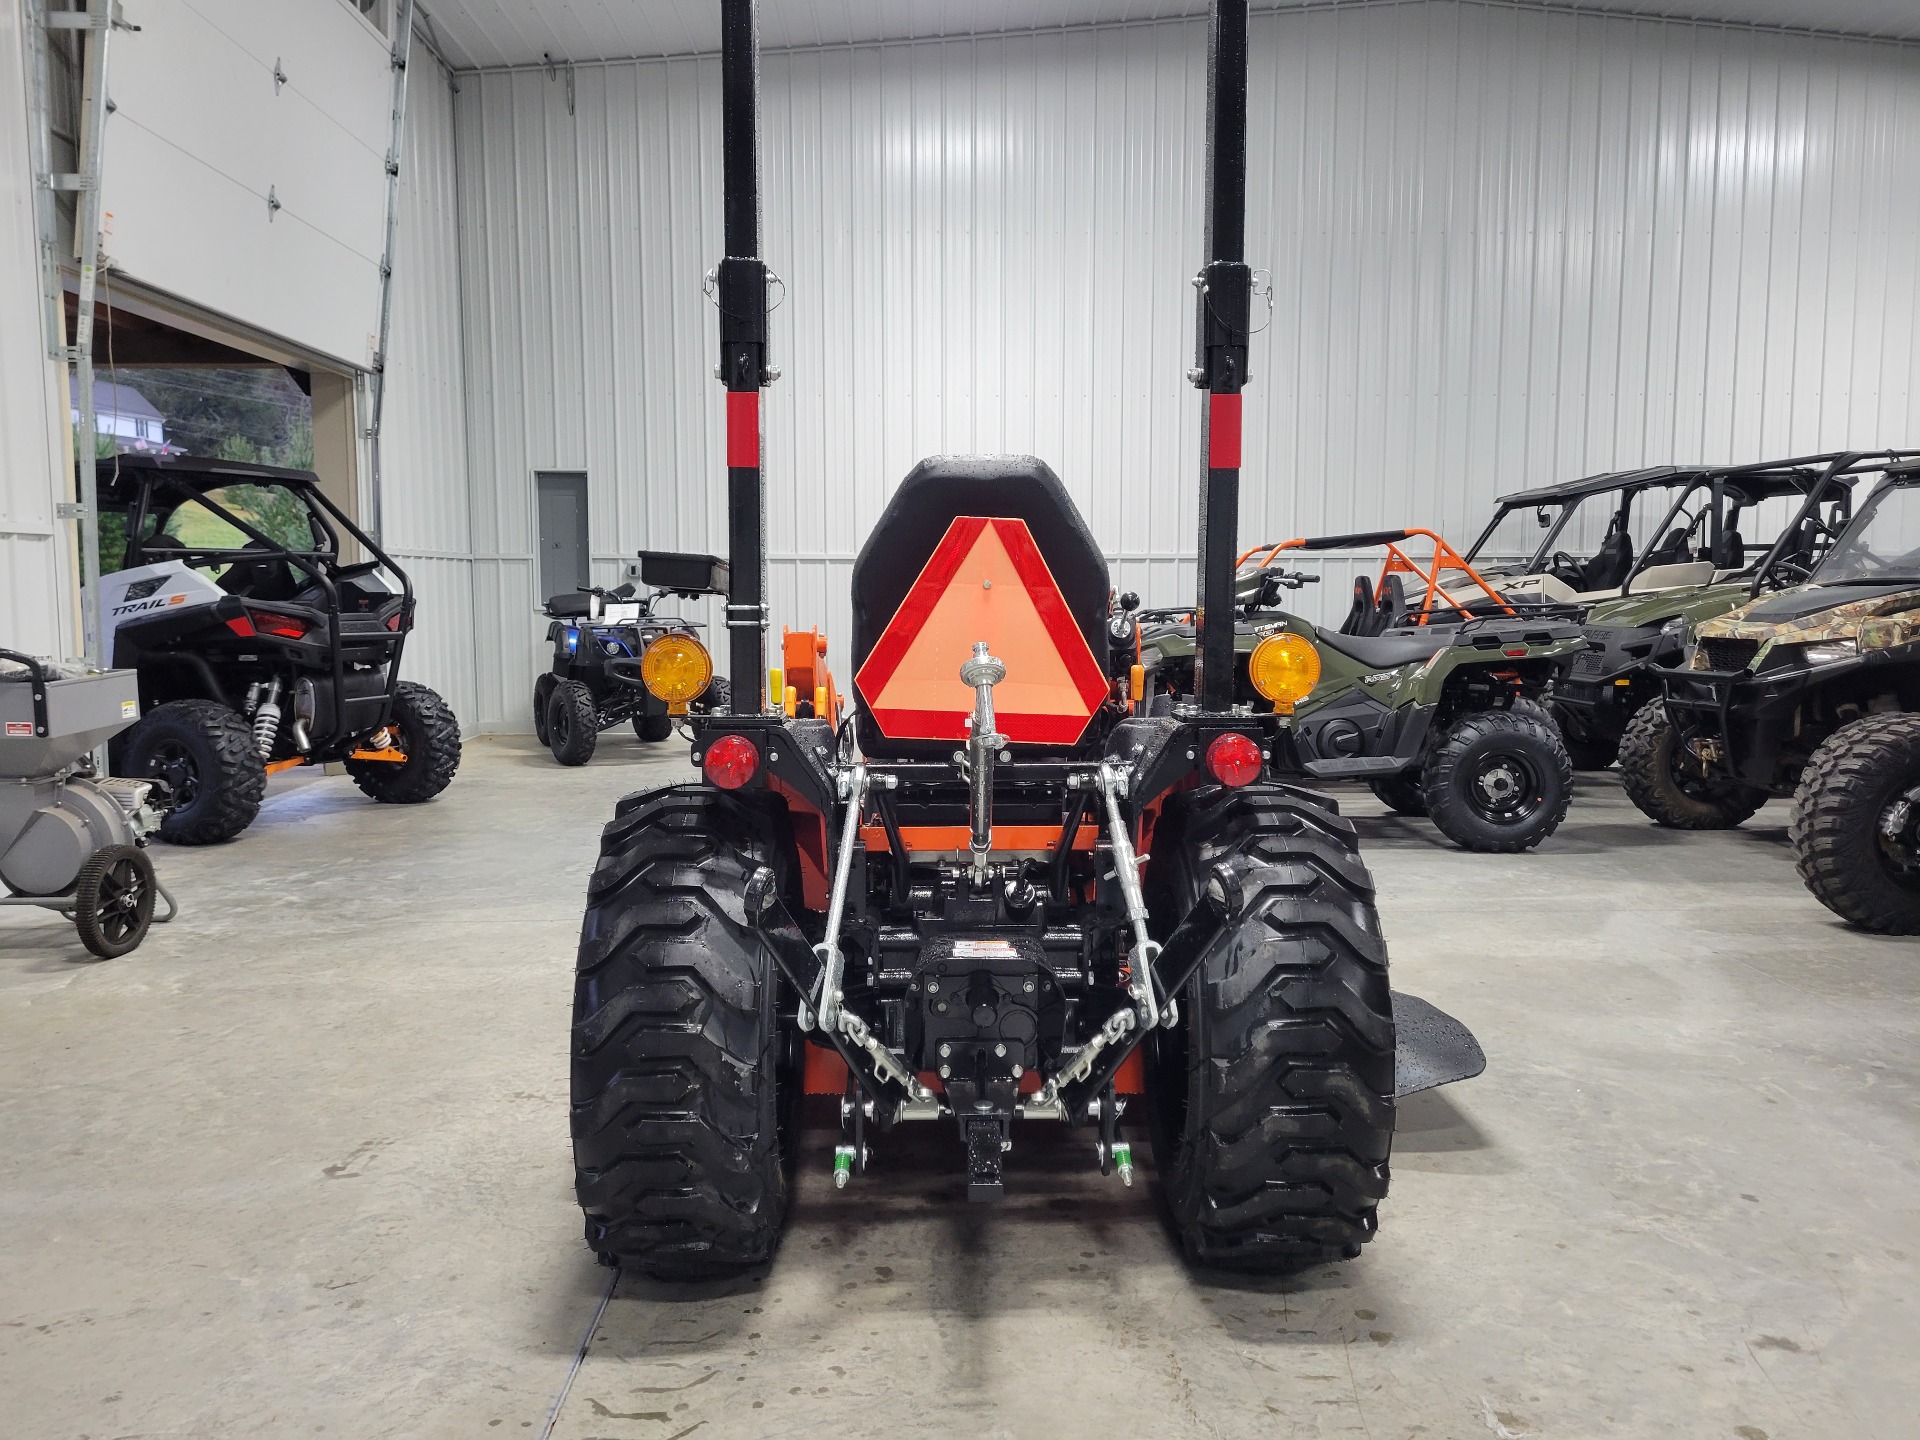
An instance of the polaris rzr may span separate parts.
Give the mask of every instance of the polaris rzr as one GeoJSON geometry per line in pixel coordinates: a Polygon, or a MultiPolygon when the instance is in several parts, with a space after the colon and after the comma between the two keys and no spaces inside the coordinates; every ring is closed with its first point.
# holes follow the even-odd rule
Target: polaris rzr
{"type": "Polygon", "coordinates": [[[1662,825],[1688,829],[1726,828],[1743,822],[1772,797],[1793,797],[1790,833],[1801,876],[1821,902],[1856,925],[1893,933],[1920,933],[1920,460],[1894,463],[1815,570],[1808,584],[1766,595],[1697,626],[1685,667],[1658,671],[1665,697],[1644,707],[1627,727],[1620,758],[1624,787],[1643,812],[1662,825]]]}
{"type": "MultiPolygon", "coordinates": [[[[707,650],[695,644],[701,623],[655,612],[660,594],[680,594],[655,576],[647,582],[659,588],[655,595],[637,595],[631,583],[610,591],[598,588],[552,596],[545,602],[552,656],[550,669],[535,679],[532,716],[537,737],[563,766],[584,765],[593,757],[600,732],[630,721],[639,740],[658,743],[673,736],[676,712],[645,688],[645,667],[697,663],[707,650]]],[[[726,710],[729,692],[726,678],[712,675],[683,711],[726,710]]],[[[643,579],[649,565],[671,564],[676,557],[642,554],[643,579]]],[[[718,566],[710,557],[688,557],[718,566]]],[[[710,586],[711,575],[695,578],[710,586]]]]}
{"type": "MultiPolygon", "coordinates": [[[[846,715],[815,647],[770,696],[759,395],[767,379],[767,269],[759,258],[752,0],[721,0],[725,255],[715,278],[726,401],[730,538],[727,607],[733,713],[690,717],[698,780],[626,797],[603,833],[583,924],[573,1005],[571,1110],[576,1184],[588,1243],[606,1263],[688,1280],[738,1273],[772,1258],[789,1204],[798,1097],[818,1093],[842,1102],[835,1184],[869,1174],[874,1143],[900,1123],[952,1124],[969,1199],[1001,1196],[1004,1153],[1040,1125],[1090,1130],[1101,1171],[1134,1181],[1132,1121],[1144,1113],[1172,1226],[1194,1259],[1246,1269],[1280,1269],[1359,1254],[1386,1192],[1396,1093],[1477,1073],[1484,1060],[1463,1027],[1388,987],[1386,947],[1353,828],[1328,801],[1299,788],[1287,716],[1234,704],[1233,620],[1240,391],[1247,377],[1251,272],[1242,257],[1247,18],[1245,0],[1215,0],[1210,46],[1210,215],[1195,382],[1210,398],[1198,658],[1191,706],[1175,716],[1133,715],[1131,646],[1114,646],[1107,561],[1060,482],[1040,460],[1009,456],[925,460],[900,484],[852,566],[853,686],[846,715]],[[1449,1036],[1449,1056],[1408,1067],[1417,1037],[1449,1036]]],[[[657,671],[648,687],[670,706],[693,698],[700,666],[657,671]]],[[[1287,702],[1307,692],[1260,672],[1287,702]]]]}
{"type": "MultiPolygon", "coordinates": [[[[1296,755],[1304,774],[1317,779],[1360,778],[1397,813],[1428,816],[1453,843],[1478,852],[1518,852],[1540,844],[1563,820],[1572,792],[1572,764],[1541,700],[1558,664],[1585,644],[1578,627],[1538,608],[1507,602],[1468,568],[1465,581],[1448,579],[1459,558],[1431,532],[1397,531],[1293,541],[1259,548],[1241,558],[1235,631],[1235,703],[1272,709],[1269,674],[1297,675],[1305,697],[1286,705],[1296,755]],[[1279,606],[1279,596],[1318,577],[1278,568],[1288,551],[1321,552],[1385,546],[1389,556],[1377,587],[1360,577],[1351,608],[1338,631],[1319,627],[1279,606]],[[1431,539],[1434,557],[1423,566],[1408,541],[1431,539]],[[1408,598],[1401,581],[1413,575],[1416,596],[1408,598]]],[[[1147,714],[1177,714],[1192,689],[1196,633],[1190,611],[1153,611],[1140,614],[1138,642],[1147,714]]]]}
{"type": "Polygon", "coordinates": [[[1765,592],[1803,583],[1849,519],[1854,484],[1886,459],[1824,455],[1757,465],[1700,469],[1678,491],[1655,529],[1663,541],[1645,551],[1628,572],[1616,597],[1592,604],[1582,626],[1589,645],[1555,679],[1549,701],[1578,769],[1602,769],[1612,764],[1629,720],[1662,689],[1652,669],[1679,664],[1691,627],[1765,592]]]}
{"type": "Polygon", "coordinates": [[[174,801],[159,833],[177,844],[230,841],[252,822],[262,803],[268,773],[298,766],[340,761],[362,791],[380,802],[411,804],[432,799],[450,783],[460,761],[460,727],[443,699],[427,687],[399,679],[401,653],[413,624],[414,598],[405,572],[325,496],[311,473],[217,460],[125,455],[100,461],[98,473],[103,545],[100,609],[111,666],[138,671],[142,720],[109,746],[113,774],[165,780],[174,801]],[[370,558],[348,561],[342,550],[355,544],[370,558]]]}

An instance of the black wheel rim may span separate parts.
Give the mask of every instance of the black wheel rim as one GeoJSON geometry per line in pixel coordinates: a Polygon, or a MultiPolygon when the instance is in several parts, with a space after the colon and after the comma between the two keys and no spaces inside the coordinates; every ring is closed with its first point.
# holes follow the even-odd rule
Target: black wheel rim
{"type": "Polygon", "coordinates": [[[110,944],[118,945],[128,940],[138,930],[147,892],[147,883],[138,864],[133,859],[120,859],[102,874],[95,911],[96,922],[101,934],[110,944]]]}
{"type": "Polygon", "coordinates": [[[572,743],[572,717],[568,707],[563,704],[555,708],[550,716],[549,726],[553,742],[558,748],[565,748],[572,743]]]}
{"type": "Polygon", "coordinates": [[[1504,826],[1524,823],[1537,813],[1544,802],[1543,787],[1537,770],[1529,757],[1512,751],[1492,751],[1480,757],[1464,777],[1464,790],[1468,805],[1478,817],[1491,823],[1504,826]]]}
{"type": "Polygon", "coordinates": [[[181,741],[163,738],[151,751],[147,769],[150,776],[163,780],[171,790],[175,808],[181,811],[190,808],[198,798],[200,779],[197,763],[188,747],[181,741]]]}
{"type": "Polygon", "coordinates": [[[1920,891],[1920,785],[1894,794],[1880,812],[1876,826],[1877,851],[1882,865],[1889,877],[1905,889],[1920,891]]]}

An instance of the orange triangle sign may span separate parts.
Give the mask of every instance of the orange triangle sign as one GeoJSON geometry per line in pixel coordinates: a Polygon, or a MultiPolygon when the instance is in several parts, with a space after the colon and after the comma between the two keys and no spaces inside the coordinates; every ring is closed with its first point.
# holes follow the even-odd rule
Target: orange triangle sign
{"type": "Polygon", "coordinates": [[[958,671],[983,639],[1007,666],[1007,676],[995,689],[996,726],[1012,742],[1074,744],[1108,693],[1108,683],[1070,612],[1024,520],[959,516],[952,523],[854,679],[881,733],[893,739],[964,740],[974,703],[974,692],[960,681],[958,671]]]}

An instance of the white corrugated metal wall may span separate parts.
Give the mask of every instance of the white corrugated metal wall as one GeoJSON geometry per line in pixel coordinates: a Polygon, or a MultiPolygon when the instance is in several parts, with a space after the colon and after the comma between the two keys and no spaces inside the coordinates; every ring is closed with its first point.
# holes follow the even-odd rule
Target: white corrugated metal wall
{"type": "Polygon", "coordinates": [[[454,99],[450,76],[421,46],[415,45],[410,77],[400,219],[396,244],[392,323],[382,444],[381,543],[406,569],[418,594],[418,630],[409,642],[404,669],[408,677],[439,690],[470,730],[480,714],[474,677],[477,639],[473,603],[474,554],[470,528],[458,206],[454,162],[454,99]]]}
{"type": "MultiPolygon", "coordinates": [[[[1467,540],[1498,492],[1619,465],[1920,442],[1915,320],[1920,268],[1920,50],[1697,25],[1435,2],[1259,15],[1254,23],[1249,259],[1273,271],[1276,313],[1255,350],[1242,533],[1249,540],[1423,522],[1467,540]]],[[[1059,470],[1116,563],[1116,583],[1165,604],[1191,594],[1199,404],[1184,386],[1199,235],[1204,26],[1164,23],[1049,34],[769,54],[765,61],[766,258],[789,284],[774,330],[784,378],[766,399],[774,620],[846,632],[848,564],[891,487],[926,453],[1030,449],[1059,470]]],[[[597,568],[606,580],[640,546],[718,549],[724,544],[720,388],[710,380],[715,328],[698,281],[719,254],[717,60],[691,59],[462,75],[455,107],[468,446],[465,477],[439,471],[411,544],[472,559],[478,726],[521,729],[535,658],[532,472],[548,467],[589,471],[597,568]]],[[[1337,612],[1348,568],[1333,565],[1322,605],[1337,612]]]]}
{"type": "Polygon", "coordinates": [[[49,358],[42,295],[28,98],[30,94],[25,6],[8,6],[0,18],[0,647],[66,657],[77,650],[73,594],[71,524],[56,519],[55,504],[70,494],[62,429],[68,407],[56,368],[49,358]]]}

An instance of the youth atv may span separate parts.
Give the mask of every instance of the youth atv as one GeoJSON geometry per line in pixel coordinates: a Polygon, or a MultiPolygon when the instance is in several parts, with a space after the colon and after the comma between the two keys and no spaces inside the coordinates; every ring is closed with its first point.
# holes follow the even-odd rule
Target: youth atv
{"type": "Polygon", "coordinates": [[[1644,553],[1627,574],[1619,595],[1588,608],[1583,628],[1589,644],[1554,681],[1549,700],[1577,769],[1603,769],[1614,763],[1627,723],[1662,688],[1653,670],[1680,663],[1691,628],[1764,593],[1804,583],[1850,518],[1852,490],[1861,476],[1872,473],[1890,457],[1823,455],[1756,465],[1695,470],[1655,528],[1665,539],[1644,553]],[[1750,535],[1766,544],[1761,551],[1746,538],[1750,535]]]}
{"type": "Polygon", "coordinates": [[[1664,700],[1646,705],[1629,724],[1621,749],[1622,782],[1639,809],[1660,824],[1683,829],[1727,828],[1743,822],[1772,797],[1793,796],[1790,836],[1801,876],[1821,902],[1855,925],[1890,933],[1920,933],[1920,630],[1920,461],[1894,463],[1804,586],[1768,594],[1698,626],[1685,668],[1659,671],[1664,700]]]}
{"type": "MultiPolygon", "coordinates": [[[[1144,1116],[1172,1226],[1195,1260],[1255,1271],[1355,1256],[1378,1228],[1398,1093],[1478,1072],[1484,1057],[1458,1022],[1389,989],[1386,946],[1353,829],[1330,803],[1300,788],[1287,716],[1235,707],[1232,621],[1240,390],[1246,378],[1252,273],[1242,259],[1247,22],[1245,0],[1215,0],[1211,37],[1209,261],[1202,272],[1197,383],[1209,393],[1200,644],[1193,703],[1179,716],[1131,714],[1132,646],[1115,646],[1107,561],[1057,477],[1030,456],[924,460],[898,487],[852,566],[853,685],[845,712],[811,635],[789,636],[779,694],[769,698],[759,392],[768,377],[754,131],[757,68],[752,0],[722,0],[726,253],[716,278],[728,434],[732,712],[690,716],[697,780],[624,798],[604,832],[582,930],[573,1010],[571,1111],[576,1183],[588,1244],[607,1263],[690,1281],[741,1272],[772,1258],[790,1200],[797,1106],[803,1093],[840,1100],[836,1185],[867,1175],[880,1136],[906,1122],[953,1125],[969,1199],[1001,1196],[1004,1154],[1037,1124],[1092,1131],[1101,1170],[1132,1184],[1134,1123],[1144,1116]],[[1416,1039],[1445,1042],[1411,1065],[1416,1039]]],[[[650,676],[651,691],[670,706],[693,699],[693,671],[650,676]]],[[[1307,691],[1281,676],[1275,696],[1298,701],[1307,691]]]]}
{"type": "Polygon", "coordinates": [[[234,839],[258,814],[269,772],[340,761],[362,791],[380,803],[417,804],[439,795],[457,771],[461,750],[458,722],[442,698],[425,686],[400,679],[400,659],[415,616],[411,584],[401,568],[325,496],[311,473],[193,457],[124,455],[100,461],[98,475],[103,537],[101,608],[111,667],[138,671],[142,719],[108,748],[114,775],[165,780],[174,800],[159,833],[174,844],[210,844],[234,839]],[[357,544],[369,559],[344,561],[343,540],[357,544]]]}
{"type": "MultiPolygon", "coordinates": [[[[646,667],[705,665],[706,648],[695,643],[700,624],[654,611],[659,596],[637,596],[631,584],[610,591],[599,588],[553,596],[544,604],[552,653],[550,669],[535,679],[532,710],[536,735],[561,765],[582,766],[593,757],[600,732],[630,721],[638,739],[653,743],[672,737],[676,713],[647,689],[642,678],[646,667]]],[[[706,683],[686,708],[728,708],[728,680],[709,674],[706,683]]],[[[717,565],[710,557],[688,557],[717,565]]],[[[643,572],[650,561],[642,554],[643,572]]]]}
{"type": "MultiPolygon", "coordinates": [[[[1235,635],[1235,702],[1267,709],[1264,674],[1297,674],[1307,693],[1286,707],[1300,768],[1313,779],[1361,778],[1397,813],[1428,816],[1448,839],[1468,850],[1505,853],[1525,851],[1547,839],[1563,819],[1572,795],[1572,765],[1541,699],[1558,665],[1586,643],[1577,625],[1507,603],[1470,570],[1468,586],[1442,579],[1451,550],[1434,536],[1434,561],[1426,568],[1402,546],[1427,532],[1396,531],[1292,541],[1251,552],[1242,567],[1235,635]],[[1290,550],[1331,551],[1386,546],[1390,556],[1377,591],[1364,577],[1357,583],[1354,605],[1339,630],[1324,629],[1277,606],[1277,595],[1318,578],[1277,568],[1277,559],[1290,550]],[[1412,572],[1418,601],[1411,610],[1398,578],[1412,572]],[[1442,624],[1429,616],[1460,616],[1442,624]]],[[[1191,693],[1195,630],[1188,613],[1150,612],[1140,617],[1139,644],[1150,713],[1179,713],[1181,696],[1191,693]]]]}

